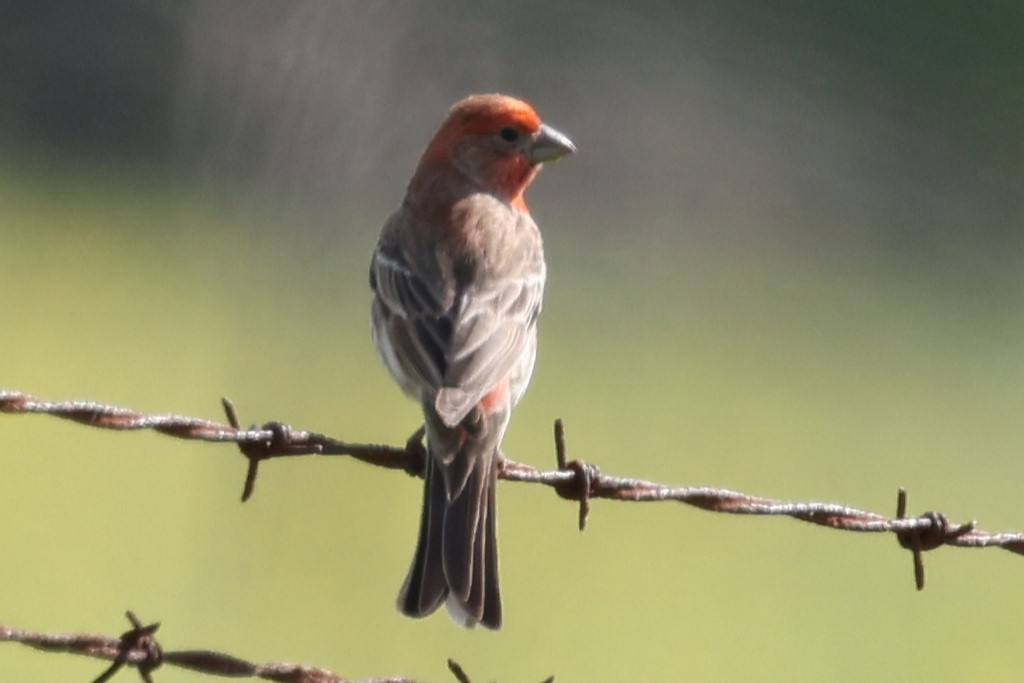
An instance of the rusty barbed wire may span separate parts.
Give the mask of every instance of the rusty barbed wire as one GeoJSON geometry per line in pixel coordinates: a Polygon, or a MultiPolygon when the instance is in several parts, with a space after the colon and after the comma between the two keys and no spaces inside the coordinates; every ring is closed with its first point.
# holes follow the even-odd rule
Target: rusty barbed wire
{"type": "MultiPolygon", "coordinates": [[[[915,583],[919,591],[924,585],[923,552],[945,546],[968,548],[996,547],[1024,555],[1024,532],[992,533],[978,529],[974,521],[958,525],[939,512],[926,512],[917,516],[907,516],[907,491],[899,489],[895,517],[830,502],[794,502],[752,495],[728,489],[707,487],[674,487],[639,479],[609,476],[590,463],[567,459],[563,423],[555,421],[556,470],[545,471],[504,457],[498,477],[511,481],[551,486],[561,497],[579,502],[578,525],[584,530],[592,498],[637,502],[675,501],[713,512],[766,516],[784,516],[832,529],[866,533],[894,533],[900,546],[913,552],[915,583]]],[[[422,428],[418,429],[402,447],[349,443],[314,432],[297,430],[277,421],[242,429],[231,401],[222,399],[229,424],[178,415],[147,415],[130,409],[87,401],[49,402],[21,392],[0,389],[0,414],[45,414],[100,428],[119,430],[149,429],[178,438],[236,444],[249,462],[242,498],[246,501],[253,493],[259,463],[269,458],[304,455],[346,455],[377,466],[403,470],[411,475],[422,476],[425,460],[422,428]]]]}
{"type": "MultiPolygon", "coordinates": [[[[17,642],[42,651],[82,655],[113,662],[92,683],[104,683],[125,667],[134,667],[144,682],[152,683],[152,672],[163,665],[173,666],[208,675],[237,678],[248,677],[283,683],[419,683],[413,679],[402,677],[373,678],[358,682],[322,668],[292,663],[275,663],[255,664],[227,654],[208,650],[164,651],[155,638],[160,623],[144,624],[129,610],[126,615],[133,627],[118,637],[80,633],[61,633],[51,634],[22,630],[0,624],[0,641],[17,642]]],[[[472,683],[457,663],[449,658],[448,667],[460,683],[472,683]]],[[[550,677],[543,683],[552,683],[554,677],[550,677]]]]}

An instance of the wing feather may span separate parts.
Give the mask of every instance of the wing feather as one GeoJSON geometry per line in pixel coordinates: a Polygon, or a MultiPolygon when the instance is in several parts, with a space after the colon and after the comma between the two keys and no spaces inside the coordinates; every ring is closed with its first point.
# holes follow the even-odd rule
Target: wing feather
{"type": "MultiPolygon", "coordinates": [[[[435,405],[446,425],[457,425],[481,399],[523,362],[524,355],[533,351],[536,320],[542,305],[544,270],[539,233],[528,215],[510,211],[511,228],[504,231],[519,239],[509,240],[509,246],[499,243],[496,252],[470,262],[468,272],[456,273],[450,264],[438,262],[436,254],[412,253],[412,248],[382,239],[373,258],[370,280],[377,298],[373,324],[386,327],[394,358],[387,364],[403,386],[438,393],[435,405]]],[[[480,219],[474,229],[489,230],[488,221],[480,219]]]]}

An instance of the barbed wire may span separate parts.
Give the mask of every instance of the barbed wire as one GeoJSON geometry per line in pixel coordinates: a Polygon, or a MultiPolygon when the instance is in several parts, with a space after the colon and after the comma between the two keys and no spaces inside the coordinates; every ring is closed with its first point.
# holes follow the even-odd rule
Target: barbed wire
{"type": "MultiPolygon", "coordinates": [[[[564,427],[560,420],[555,421],[556,470],[544,471],[503,457],[498,477],[506,480],[550,486],[562,497],[579,503],[578,526],[584,530],[593,498],[637,502],[676,501],[708,511],[734,514],[788,517],[832,529],[846,531],[894,534],[900,546],[912,552],[917,590],[924,588],[923,552],[945,546],[968,548],[996,547],[1024,555],[1024,532],[991,533],[977,528],[976,522],[954,523],[941,513],[931,511],[907,517],[907,493],[903,488],[898,491],[895,517],[830,502],[794,502],[747,494],[728,489],[707,487],[675,487],[644,480],[606,475],[595,465],[578,460],[567,461],[564,427]]],[[[130,409],[88,401],[51,402],[17,391],[0,389],[0,414],[45,414],[99,428],[118,430],[152,430],[177,438],[235,444],[249,461],[241,500],[246,501],[253,493],[260,462],[272,458],[308,455],[347,456],[377,466],[402,470],[413,476],[423,476],[426,455],[421,427],[401,446],[349,443],[311,431],[297,430],[277,421],[242,429],[233,405],[228,399],[221,399],[229,424],[179,415],[148,415],[130,409]]]]}
{"type": "MultiPolygon", "coordinates": [[[[80,633],[59,633],[51,634],[22,630],[0,624],[0,641],[17,642],[42,651],[82,655],[113,662],[92,683],[104,683],[125,667],[134,667],[144,683],[152,683],[152,672],[164,664],[210,675],[237,678],[248,677],[283,683],[419,683],[413,679],[402,677],[374,678],[358,682],[322,668],[292,663],[275,663],[255,664],[224,653],[207,650],[164,651],[154,636],[160,623],[144,624],[129,610],[126,615],[133,627],[118,637],[80,633]]],[[[464,671],[454,660],[448,659],[448,668],[459,683],[472,683],[464,671]]],[[[552,683],[555,677],[550,677],[542,683],[552,683]]]]}

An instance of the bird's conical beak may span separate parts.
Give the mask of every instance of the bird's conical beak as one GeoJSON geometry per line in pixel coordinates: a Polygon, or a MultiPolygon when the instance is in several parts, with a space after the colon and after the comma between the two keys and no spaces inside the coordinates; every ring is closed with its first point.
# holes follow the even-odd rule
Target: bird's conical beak
{"type": "Polygon", "coordinates": [[[556,130],[546,125],[541,125],[528,149],[528,153],[531,163],[536,164],[554,160],[577,151],[575,146],[568,137],[556,130]]]}

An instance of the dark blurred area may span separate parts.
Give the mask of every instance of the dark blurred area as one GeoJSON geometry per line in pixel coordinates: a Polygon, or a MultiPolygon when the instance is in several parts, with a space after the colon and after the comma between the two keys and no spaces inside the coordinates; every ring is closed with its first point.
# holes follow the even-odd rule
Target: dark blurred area
{"type": "Polygon", "coordinates": [[[1024,216],[1024,7],[1018,3],[783,2],[757,6],[735,1],[477,4],[279,2],[40,2],[7,0],[0,11],[0,144],[37,160],[113,161],[169,171],[219,202],[252,208],[297,211],[319,222],[381,211],[396,196],[425,139],[450,102],[471,90],[508,90],[530,98],[546,116],[573,133],[582,151],[565,181],[599,234],[616,231],[623,220],[656,214],[695,230],[771,231],[792,237],[863,238],[884,246],[913,247],[944,241],[1014,245],[1024,216]]]}
{"type": "Polygon", "coordinates": [[[5,149],[17,148],[58,158],[79,157],[115,158],[122,161],[167,162],[172,156],[175,93],[183,56],[183,27],[186,5],[178,3],[161,3],[124,0],[87,3],[6,0],[0,7],[0,131],[5,149]]]}

